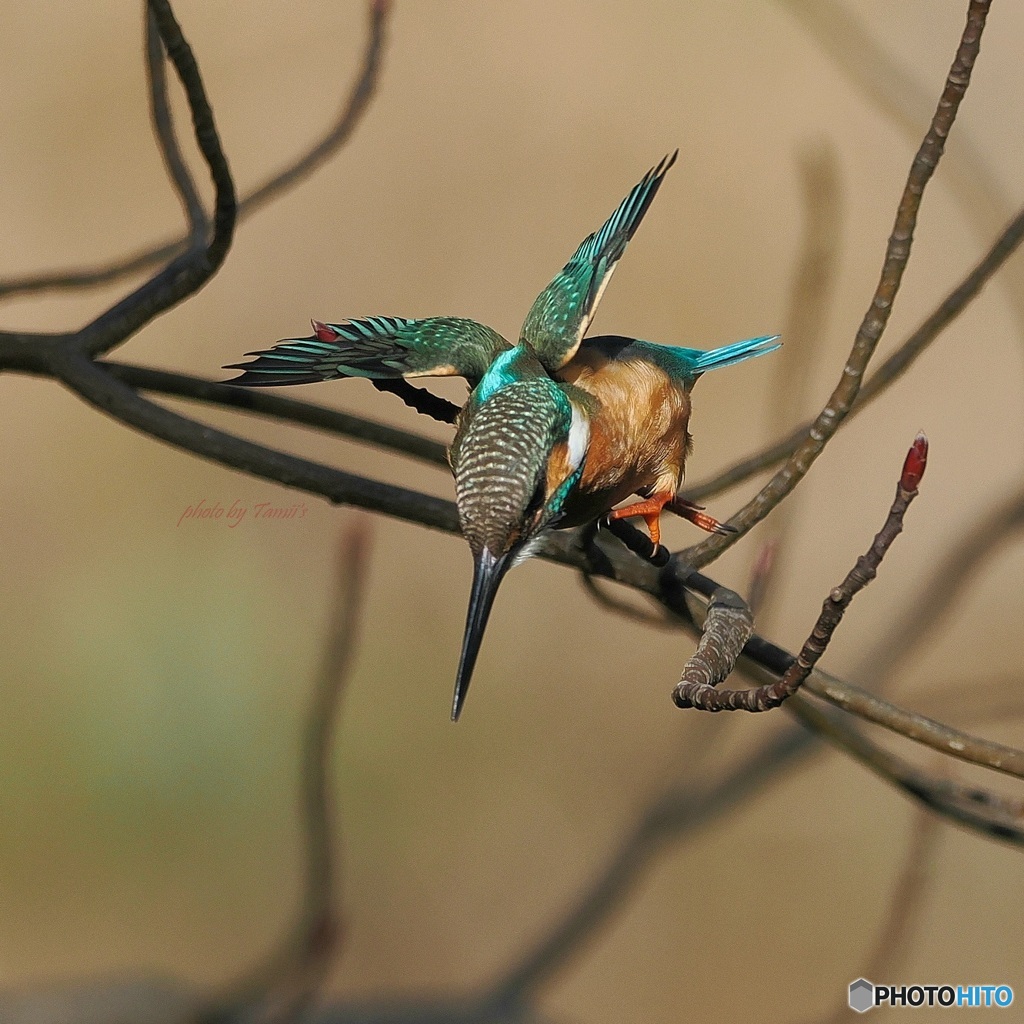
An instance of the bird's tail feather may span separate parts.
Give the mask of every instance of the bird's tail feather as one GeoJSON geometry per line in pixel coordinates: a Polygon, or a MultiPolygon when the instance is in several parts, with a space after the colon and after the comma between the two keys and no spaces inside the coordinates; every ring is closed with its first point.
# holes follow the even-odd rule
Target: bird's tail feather
{"type": "Polygon", "coordinates": [[[693,367],[696,374],[733,365],[775,350],[781,346],[778,335],[754,338],[730,344],[708,351],[693,350],[693,367]]]}

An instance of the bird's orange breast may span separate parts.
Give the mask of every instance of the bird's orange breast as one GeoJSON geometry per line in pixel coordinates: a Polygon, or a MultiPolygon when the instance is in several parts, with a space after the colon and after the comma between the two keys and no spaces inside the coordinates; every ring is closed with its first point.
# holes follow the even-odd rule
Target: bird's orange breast
{"type": "Polygon", "coordinates": [[[559,372],[559,377],[590,395],[596,402],[590,417],[590,443],[580,483],[566,511],[566,525],[579,524],[602,514],[632,494],[666,490],[674,493],[680,486],[690,442],[687,426],[690,414],[689,388],[655,364],[645,359],[613,358],[602,352],[584,348],[559,372]]]}

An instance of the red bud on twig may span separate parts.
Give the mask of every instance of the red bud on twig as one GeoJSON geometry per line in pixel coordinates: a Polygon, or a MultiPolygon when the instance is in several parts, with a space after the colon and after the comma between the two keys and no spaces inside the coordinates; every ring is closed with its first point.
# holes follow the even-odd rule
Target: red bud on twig
{"type": "Polygon", "coordinates": [[[912,492],[917,490],[926,469],[929,443],[925,434],[921,431],[917,436],[906,457],[901,474],[900,487],[905,491],[912,492]]]}

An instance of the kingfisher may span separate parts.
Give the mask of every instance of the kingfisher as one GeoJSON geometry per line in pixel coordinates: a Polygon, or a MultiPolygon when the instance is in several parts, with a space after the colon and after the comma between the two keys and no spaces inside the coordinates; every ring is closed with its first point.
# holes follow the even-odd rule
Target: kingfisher
{"type": "Polygon", "coordinates": [[[226,367],[244,372],[227,383],[245,386],[275,386],[353,377],[376,380],[461,375],[472,389],[457,418],[455,435],[449,450],[461,528],[474,556],[474,574],[452,708],[452,721],[459,717],[497,590],[508,569],[531,556],[545,530],[583,525],[603,518],[643,517],[655,548],[660,542],[660,515],[666,508],[712,533],[731,530],[678,495],[692,442],[688,429],[691,389],[702,373],[743,361],[779,348],[778,335],[761,336],[708,351],[658,344],[624,336],[585,337],[605,287],[678,153],[670,154],[641,179],[598,232],[590,234],[530,308],[515,346],[487,325],[457,317],[406,318],[379,316],[329,323],[313,320],[313,336],[283,340],[271,349],[249,353],[255,360],[226,367]],[[643,500],[615,508],[633,494],[643,500]]]}

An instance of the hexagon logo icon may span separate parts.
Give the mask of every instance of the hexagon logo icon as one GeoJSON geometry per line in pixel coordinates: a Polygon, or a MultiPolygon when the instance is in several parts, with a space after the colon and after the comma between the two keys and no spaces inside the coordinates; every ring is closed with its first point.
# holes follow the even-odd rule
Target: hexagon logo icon
{"type": "Polygon", "coordinates": [[[864,978],[859,978],[850,984],[848,998],[849,1007],[859,1013],[867,1012],[874,1004],[874,985],[864,978]]]}

